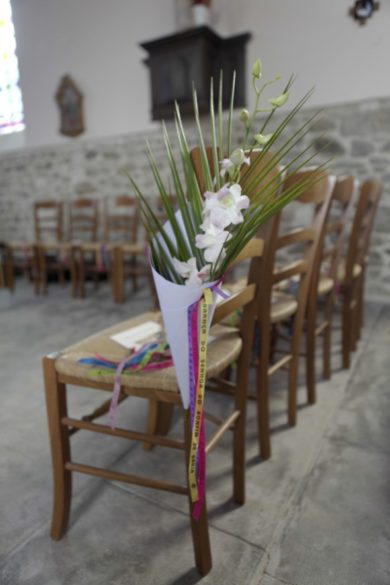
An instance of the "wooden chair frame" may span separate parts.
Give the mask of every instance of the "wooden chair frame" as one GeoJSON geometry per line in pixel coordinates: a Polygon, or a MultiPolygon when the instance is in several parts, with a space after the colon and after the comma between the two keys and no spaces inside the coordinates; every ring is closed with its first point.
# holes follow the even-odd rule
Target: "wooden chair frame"
{"type": "Polygon", "coordinates": [[[98,241],[98,235],[100,219],[100,207],[98,199],[86,197],[84,198],[76,199],[69,204],[69,240],[71,244],[71,251],[72,263],[75,268],[75,276],[76,280],[73,292],[73,296],[85,297],[85,284],[87,275],[92,274],[97,289],[99,281],[99,268],[98,263],[99,255],[102,251],[102,245],[98,241]],[[91,255],[94,261],[92,265],[86,262],[86,255],[91,255]]]}
{"type": "Polygon", "coordinates": [[[383,187],[381,182],[373,179],[365,181],[361,186],[349,239],[345,267],[345,274],[341,288],[342,298],[342,359],[344,368],[348,368],[350,364],[350,353],[355,350],[357,342],[360,338],[364,317],[364,292],[365,274],[368,252],[376,214],[383,187]],[[356,266],[360,268],[357,275],[354,270],[356,266]]]}
{"type": "MultiPolygon", "coordinates": [[[[63,233],[63,223],[64,219],[63,210],[63,205],[61,201],[49,200],[51,201],[39,201],[35,202],[33,208],[34,230],[35,241],[27,244],[9,244],[7,255],[7,272],[11,290],[14,290],[14,267],[19,264],[26,276],[32,280],[35,292],[37,295],[42,289],[45,293],[47,289],[47,278],[48,260],[42,258],[43,253],[40,248],[49,243],[52,248],[55,245],[62,245],[63,233]],[[21,263],[15,262],[15,254],[21,251],[24,257],[21,263]],[[44,214],[46,211],[48,215],[44,214]]],[[[58,272],[60,281],[65,282],[63,266],[53,258],[49,263],[50,269],[58,272]]]]}
{"type": "MultiPolygon", "coordinates": [[[[135,475],[125,474],[71,461],[70,437],[81,429],[156,445],[162,445],[184,452],[187,467],[190,449],[190,425],[188,411],[185,411],[184,424],[184,441],[177,441],[152,433],[142,433],[119,428],[113,430],[109,426],[92,422],[108,411],[110,400],[81,420],[70,418],[67,411],[67,384],[112,392],[111,384],[92,381],[88,378],[81,378],[57,373],[56,366],[57,353],[44,357],[43,364],[47,409],[51,444],[54,484],[54,500],[51,533],[52,538],[56,540],[61,538],[67,527],[69,517],[71,500],[71,482],[72,474],[77,472],[185,495],[189,494],[189,487],[135,475]]],[[[228,315],[242,306],[244,311],[240,331],[242,342],[242,350],[238,361],[237,380],[234,396],[234,412],[225,420],[220,422],[219,428],[208,443],[206,452],[210,451],[229,428],[233,428],[233,476],[234,484],[233,497],[239,504],[243,504],[245,499],[245,443],[246,397],[253,331],[257,307],[258,276],[261,270],[261,259],[263,252],[263,241],[258,239],[249,243],[237,261],[251,259],[248,282],[245,289],[217,306],[214,314],[213,323],[218,323],[228,315]]],[[[203,576],[210,571],[212,563],[208,529],[207,509],[205,501],[198,523],[192,519],[192,504],[190,501],[191,524],[196,565],[203,576]]],[[[122,400],[130,396],[138,396],[158,403],[181,405],[180,393],[164,391],[158,388],[134,388],[122,386],[122,400]]]]}
{"type": "Polygon", "coordinates": [[[112,288],[114,301],[118,303],[123,303],[125,298],[125,277],[129,275],[132,279],[133,291],[139,291],[138,278],[149,273],[148,267],[144,264],[140,266],[138,261],[140,256],[144,257],[145,253],[143,244],[138,242],[140,219],[139,207],[137,198],[126,195],[122,195],[112,198],[105,199],[105,237],[106,241],[112,243],[112,252],[111,256],[112,268],[112,288]],[[121,215],[110,213],[110,201],[114,202],[116,209],[120,208],[128,212],[121,215]],[[131,262],[126,262],[127,258],[131,262]],[[117,241],[120,237],[121,242],[117,241]]]}
{"type": "MultiPolygon", "coordinates": [[[[280,369],[288,368],[288,424],[293,427],[297,421],[297,396],[298,372],[301,338],[309,292],[309,288],[323,238],[324,228],[330,204],[332,192],[332,181],[325,175],[296,200],[303,204],[315,204],[316,208],[313,221],[310,227],[296,229],[278,236],[280,217],[276,219],[274,225],[267,228],[272,230],[268,252],[265,260],[265,277],[259,292],[260,297],[258,319],[260,334],[260,348],[257,369],[257,405],[260,454],[263,460],[271,457],[269,398],[269,378],[280,369]],[[291,326],[292,332],[289,351],[281,351],[284,355],[274,363],[270,363],[270,355],[280,352],[276,349],[271,337],[272,316],[272,302],[273,286],[295,276],[299,277],[296,312],[291,316],[292,321],[291,326]],[[299,243],[304,246],[303,258],[294,261],[275,271],[276,251],[299,243]]],[[[303,171],[290,177],[284,184],[285,189],[303,177],[303,171]]],[[[305,174],[318,172],[305,170],[305,174]]],[[[284,320],[283,315],[276,322],[284,320]]]]}
{"type": "Polygon", "coordinates": [[[315,269],[309,291],[306,327],[306,379],[309,404],[314,404],[316,400],[316,375],[315,370],[316,338],[322,335],[323,349],[323,379],[331,379],[331,347],[333,316],[333,312],[336,295],[337,281],[343,247],[347,233],[348,224],[358,183],[353,177],[341,177],[335,184],[333,191],[330,209],[324,231],[324,241],[319,250],[319,260],[315,269]],[[326,277],[328,281],[326,289],[321,293],[321,282],[324,275],[324,267],[328,268],[326,277]],[[322,308],[322,321],[318,323],[318,314],[322,308]],[[336,211],[336,206],[338,211],[331,215],[331,211],[336,211]]]}

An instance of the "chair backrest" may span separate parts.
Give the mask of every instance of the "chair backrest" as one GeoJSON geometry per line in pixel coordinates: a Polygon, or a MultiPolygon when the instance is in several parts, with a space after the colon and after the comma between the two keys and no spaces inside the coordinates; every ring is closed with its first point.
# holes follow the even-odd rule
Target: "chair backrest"
{"type": "Polygon", "coordinates": [[[69,239],[75,241],[80,241],[93,242],[97,240],[98,225],[99,217],[99,205],[97,199],[89,198],[82,198],[71,201],[69,208],[69,239]]]}
{"type": "Polygon", "coordinates": [[[373,179],[371,180],[366,180],[361,186],[351,230],[348,245],[344,283],[347,284],[353,279],[353,271],[355,264],[360,265],[363,270],[367,260],[367,256],[376,213],[383,188],[382,182],[373,179]]]}
{"type": "Polygon", "coordinates": [[[359,185],[358,181],[351,176],[347,176],[338,178],[334,187],[329,215],[325,228],[324,241],[321,260],[321,273],[325,274],[336,282],[338,273],[339,263],[342,256],[344,244],[347,236],[349,225],[349,221],[356,193],[359,185]]]}
{"type": "Polygon", "coordinates": [[[335,180],[335,176],[330,176],[325,172],[312,169],[297,172],[287,178],[283,186],[286,190],[299,181],[312,179],[314,182],[295,200],[299,203],[304,205],[311,204],[314,208],[311,223],[306,227],[298,228],[278,236],[276,241],[275,250],[281,250],[293,245],[297,256],[296,246],[300,251],[300,257],[273,272],[273,281],[275,285],[283,281],[296,278],[298,282],[297,300],[298,308],[294,318],[294,330],[299,335],[303,325],[303,321],[308,305],[316,306],[320,263],[326,222],[329,211],[335,180]]]}
{"type": "Polygon", "coordinates": [[[54,201],[41,201],[34,203],[34,223],[35,241],[40,242],[46,241],[58,242],[62,241],[63,233],[63,206],[62,202],[54,201]]]}
{"type": "Polygon", "coordinates": [[[243,341],[243,346],[239,366],[245,369],[249,367],[251,357],[254,327],[259,303],[259,290],[265,265],[263,259],[268,243],[264,240],[260,238],[253,238],[245,247],[237,257],[234,263],[236,265],[244,261],[250,260],[246,285],[237,292],[216,306],[212,322],[213,325],[225,319],[234,312],[242,310],[242,317],[240,320],[240,334],[243,341]]]}
{"type": "Polygon", "coordinates": [[[126,195],[120,195],[115,197],[106,198],[104,202],[104,237],[107,242],[115,242],[120,241],[133,244],[137,242],[138,230],[140,217],[139,214],[138,202],[136,198],[126,195]]]}

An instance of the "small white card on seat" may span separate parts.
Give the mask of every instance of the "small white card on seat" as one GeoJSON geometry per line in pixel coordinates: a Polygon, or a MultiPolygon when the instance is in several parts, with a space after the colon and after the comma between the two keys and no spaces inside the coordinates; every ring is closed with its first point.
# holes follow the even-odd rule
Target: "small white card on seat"
{"type": "Polygon", "coordinates": [[[128,349],[134,348],[137,350],[145,343],[152,340],[156,335],[160,333],[162,329],[160,324],[154,321],[148,321],[138,326],[126,330],[112,336],[111,339],[128,349]]]}

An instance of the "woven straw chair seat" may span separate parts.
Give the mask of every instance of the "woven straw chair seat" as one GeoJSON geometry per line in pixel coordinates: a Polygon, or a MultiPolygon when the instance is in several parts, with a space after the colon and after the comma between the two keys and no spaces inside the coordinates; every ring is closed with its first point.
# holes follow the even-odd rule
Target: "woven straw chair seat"
{"type": "Polygon", "coordinates": [[[32,247],[34,244],[34,242],[12,242],[8,244],[8,246],[11,250],[16,251],[28,249],[32,248],[32,247]]]}
{"type": "Polygon", "coordinates": [[[39,243],[39,245],[40,249],[47,253],[54,252],[69,252],[71,248],[71,244],[69,243],[57,242],[41,242],[43,243],[39,243]]]}
{"type": "MultiPolygon", "coordinates": [[[[78,343],[66,349],[60,353],[55,362],[56,369],[59,374],[85,380],[91,380],[110,384],[114,384],[115,370],[99,370],[104,373],[94,374],[93,367],[79,363],[80,358],[94,357],[98,354],[106,359],[118,362],[123,360],[128,354],[128,350],[110,338],[113,335],[140,325],[145,322],[150,321],[161,323],[161,316],[159,312],[148,312],[109,328],[78,343]]],[[[209,343],[207,357],[207,378],[217,376],[238,358],[243,343],[237,329],[221,325],[216,325],[210,329],[210,336],[216,338],[209,343]]],[[[123,390],[127,388],[155,389],[172,392],[178,392],[178,389],[174,367],[149,372],[144,371],[124,373],[121,378],[123,390]]]]}
{"type": "MultiPolygon", "coordinates": [[[[338,269],[338,282],[343,283],[345,279],[346,272],[345,267],[346,269],[345,264],[341,264],[338,269]]],[[[362,268],[360,264],[355,264],[353,267],[352,276],[354,279],[358,277],[362,272],[362,268]]]]}
{"type": "Polygon", "coordinates": [[[295,296],[279,292],[273,292],[272,298],[271,309],[271,323],[274,323],[282,321],[290,317],[295,314],[298,308],[298,301],[293,297],[295,296]]]}
{"type": "Polygon", "coordinates": [[[144,254],[145,252],[145,244],[141,243],[136,243],[132,244],[131,243],[127,244],[121,244],[120,247],[122,251],[122,252],[130,254],[144,254]]]}
{"type": "Polygon", "coordinates": [[[112,245],[108,243],[100,242],[87,242],[83,243],[73,244],[78,246],[85,252],[93,252],[98,253],[102,250],[103,246],[108,251],[112,249],[112,245]]]}
{"type": "Polygon", "coordinates": [[[321,275],[319,280],[318,287],[318,293],[319,295],[323,295],[329,292],[333,289],[334,285],[334,281],[333,279],[323,275],[321,275]]]}
{"type": "MultiPolygon", "coordinates": [[[[272,295],[271,312],[271,322],[274,323],[282,321],[296,313],[298,307],[298,303],[293,295],[277,291],[273,291],[272,295]]],[[[226,284],[226,288],[233,294],[240,291],[246,284],[246,279],[244,278],[232,283],[226,284]]]]}

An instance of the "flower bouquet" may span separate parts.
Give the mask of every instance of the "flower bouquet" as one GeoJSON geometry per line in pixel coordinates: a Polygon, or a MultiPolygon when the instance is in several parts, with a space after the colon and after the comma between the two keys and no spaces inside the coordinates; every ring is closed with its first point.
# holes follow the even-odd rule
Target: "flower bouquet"
{"type": "Polygon", "coordinates": [[[178,207],[175,211],[169,187],[156,163],[151,146],[147,144],[148,161],[168,220],[164,225],[130,174],[129,179],[139,199],[141,216],[148,236],[151,267],[184,408],[189,409],[193,426],[193,449],[189,471],[193,500],[201,501],[200,487],[202,483],[199,460],[205,457],[197,452],[204,439],[203,407],[207,343],[207,335],[217,294],[223,294],[219,286],[230,266],[249,241],[255,236],[262,224],[304,191],[308,185],[307,179],[296,182],[288,189],[280,189],[289,168],[300,169],[313,159],[307,148],[299,152],[282,169],[281,164],[308,131],[313,117],[286,138],[285,131],[294,117],[310,97],[311,90],[290,110],[270,133],[269,126],[274,116],[288,101],[292,79],[288,81],[281,94],[268,100],[266,106],[262,104],[265,89],[278,81],[279,76],[261,85],[262,66],[259,58],[252,67],[252,85],[256,96],[253,112],[244,109],[238,114],[243,127],[243,141],[233,147],[233,129],[235,78],[233,77],[229,112],[225,121],[222,114],[223,77],[221,73],[216,108],[214,104],[214,87],[211,79],[209,125],[210,145],[206,145],[199,114],[196,90],[193,89],[194,115],[201,172],[197,171],[181,117],[179,106],[175,104],[175,149],[164,122],[162,126],[167,165],[178,207]],[[265,115],[260,123],[258,118],[261,113],[265,115]]]}

